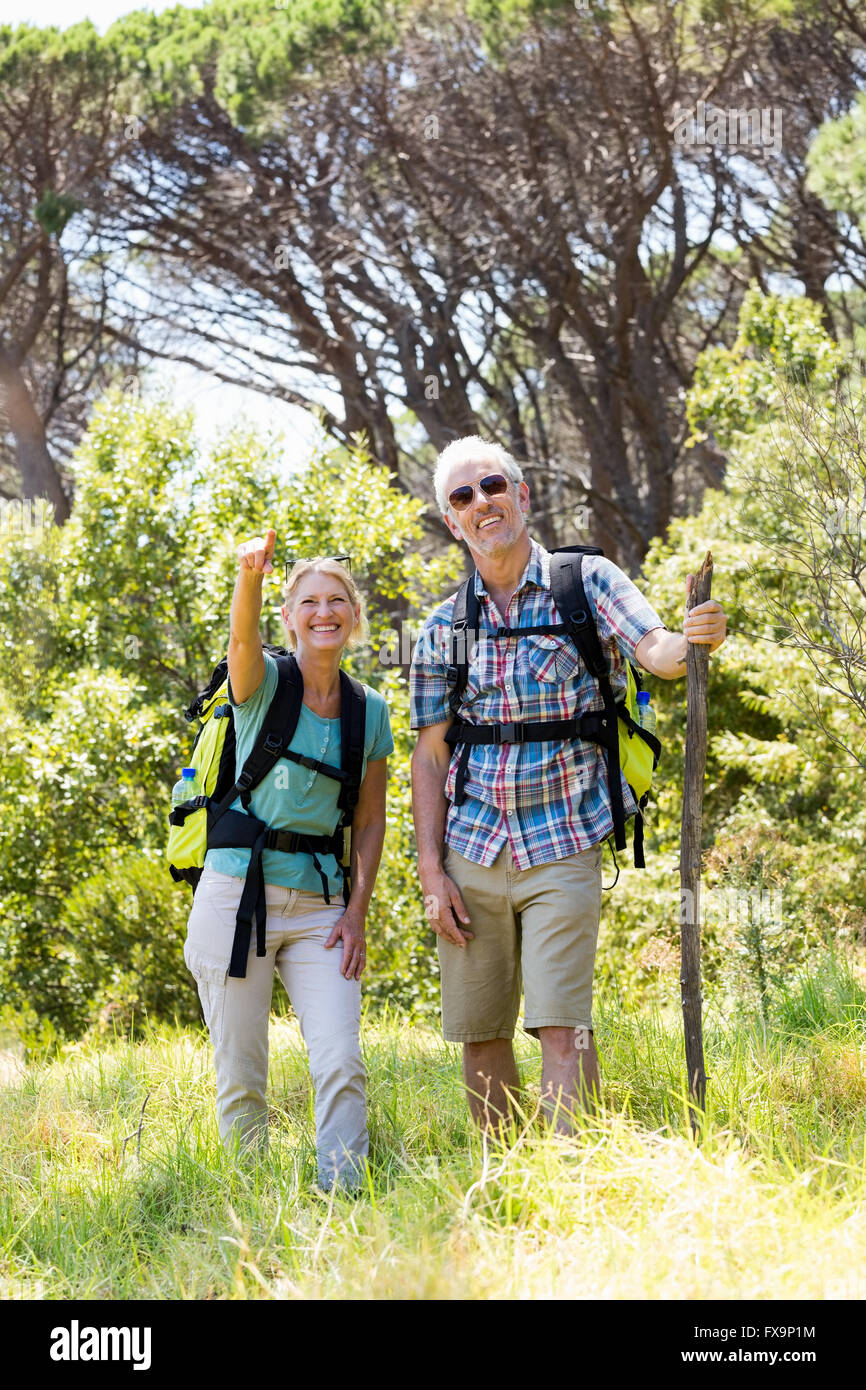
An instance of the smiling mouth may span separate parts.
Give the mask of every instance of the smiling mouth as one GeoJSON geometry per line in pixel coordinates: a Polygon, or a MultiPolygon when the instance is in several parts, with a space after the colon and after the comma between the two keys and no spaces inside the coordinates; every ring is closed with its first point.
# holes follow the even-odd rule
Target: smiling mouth
{"type": "Polygon", "coordinates": [[[502,520],[502,516],[498,513],[497,515],[486,517],[479,523],[477,528],[478,530],[485,529],[491,525],[502,520]]]}
{"type": "Polygon", "coordinates": [[[339,624],[329,624],[327,625],[318,625],[312,626],[311,630],[315,632],[324,632],[339,631],[339,624]]]}

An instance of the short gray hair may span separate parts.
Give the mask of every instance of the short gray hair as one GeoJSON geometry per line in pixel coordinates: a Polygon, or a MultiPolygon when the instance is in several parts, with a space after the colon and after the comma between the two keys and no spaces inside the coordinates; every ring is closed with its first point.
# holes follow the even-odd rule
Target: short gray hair
{"type": "Polygon", "coordinates": [[[516,484],[523,480],[522,470],[512,456],[499,445],[476,435],[469,435],[453,441],[439,454],[434,473],[434,488],[437,504],[444,515],[449,505],[445,487],[448,474],[455,464],[491,457],[504,475],[516,484]]]}

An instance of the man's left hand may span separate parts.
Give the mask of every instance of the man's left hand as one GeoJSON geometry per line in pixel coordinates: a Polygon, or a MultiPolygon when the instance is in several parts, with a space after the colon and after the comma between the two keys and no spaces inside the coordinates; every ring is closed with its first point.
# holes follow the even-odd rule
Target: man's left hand
{"type": "MultiPolygon", "coordinates": [[[[711,599],[696,606],[685,614],[683,629],[687,641],[709,646],[709,654],[713,653],[725,642],[726,632],[726,616],[722,607],[717,601],[711,599]]],[[[686,594],[688,598],[695,576],[689,573],[686,580],[686,594]]]]}

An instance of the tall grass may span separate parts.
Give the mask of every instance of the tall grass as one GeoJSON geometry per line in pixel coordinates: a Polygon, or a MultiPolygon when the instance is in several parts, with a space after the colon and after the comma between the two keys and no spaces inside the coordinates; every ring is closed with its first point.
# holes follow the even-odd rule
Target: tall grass
{"type": "Polygon", "coordinates": [[[155,1026],[142,1041],[81,1045],[7,1075],[0,1096],[0,1295],[84,1299],[601,1297],[606,1298],[855,1298],[866,1294],[866,1018],[863,994],[843,963],[830,961],[782,995],[771,1023],[707,1015],[706,1048],[709,1094],[704,1140],[693,1143],[686,1118],[681,1024],[677,1014],[631,1012],[613,997],[597,1001],[597,1036],[604,1074],[604,1107],[566,1140],[540,1130],[536,1118],[540,1066],[537,1045],[525,1037],[517,1045],[526,1085],[525,1114],[505,1143],[486,1143],[471,1128],[463,1099],[458,1050],[398,1017],[368,1017],[363,1027],[369,1083],[371,1157],[368,1183],[360,1198],[317,1193],[311,1091],[303,1050],[294,1020],[273,1020],[271,1050],[271,1143],[266,1159],[238,1168],[223,1155],[216,1128],[209,1044],[203,1032],[155,1026]]]}

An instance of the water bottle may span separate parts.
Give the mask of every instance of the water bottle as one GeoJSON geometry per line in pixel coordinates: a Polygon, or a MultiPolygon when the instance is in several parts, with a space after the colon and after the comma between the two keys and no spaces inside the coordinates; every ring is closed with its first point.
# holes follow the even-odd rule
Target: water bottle
{"type": "Polygon", "coordinates": [[[640,690],[637,694],[637,723],[650,734],[655,736],[656,730],[656,714],[650,703],[650,692],[640,690]]]}
{"type": "Polygon", "coordinates": [[[181,779],[173,786],[171,797],[171,804],[173,808],[201,794],[202,788],[197,776],[197,770],[193,767],[183,767],[181,779]]]}

